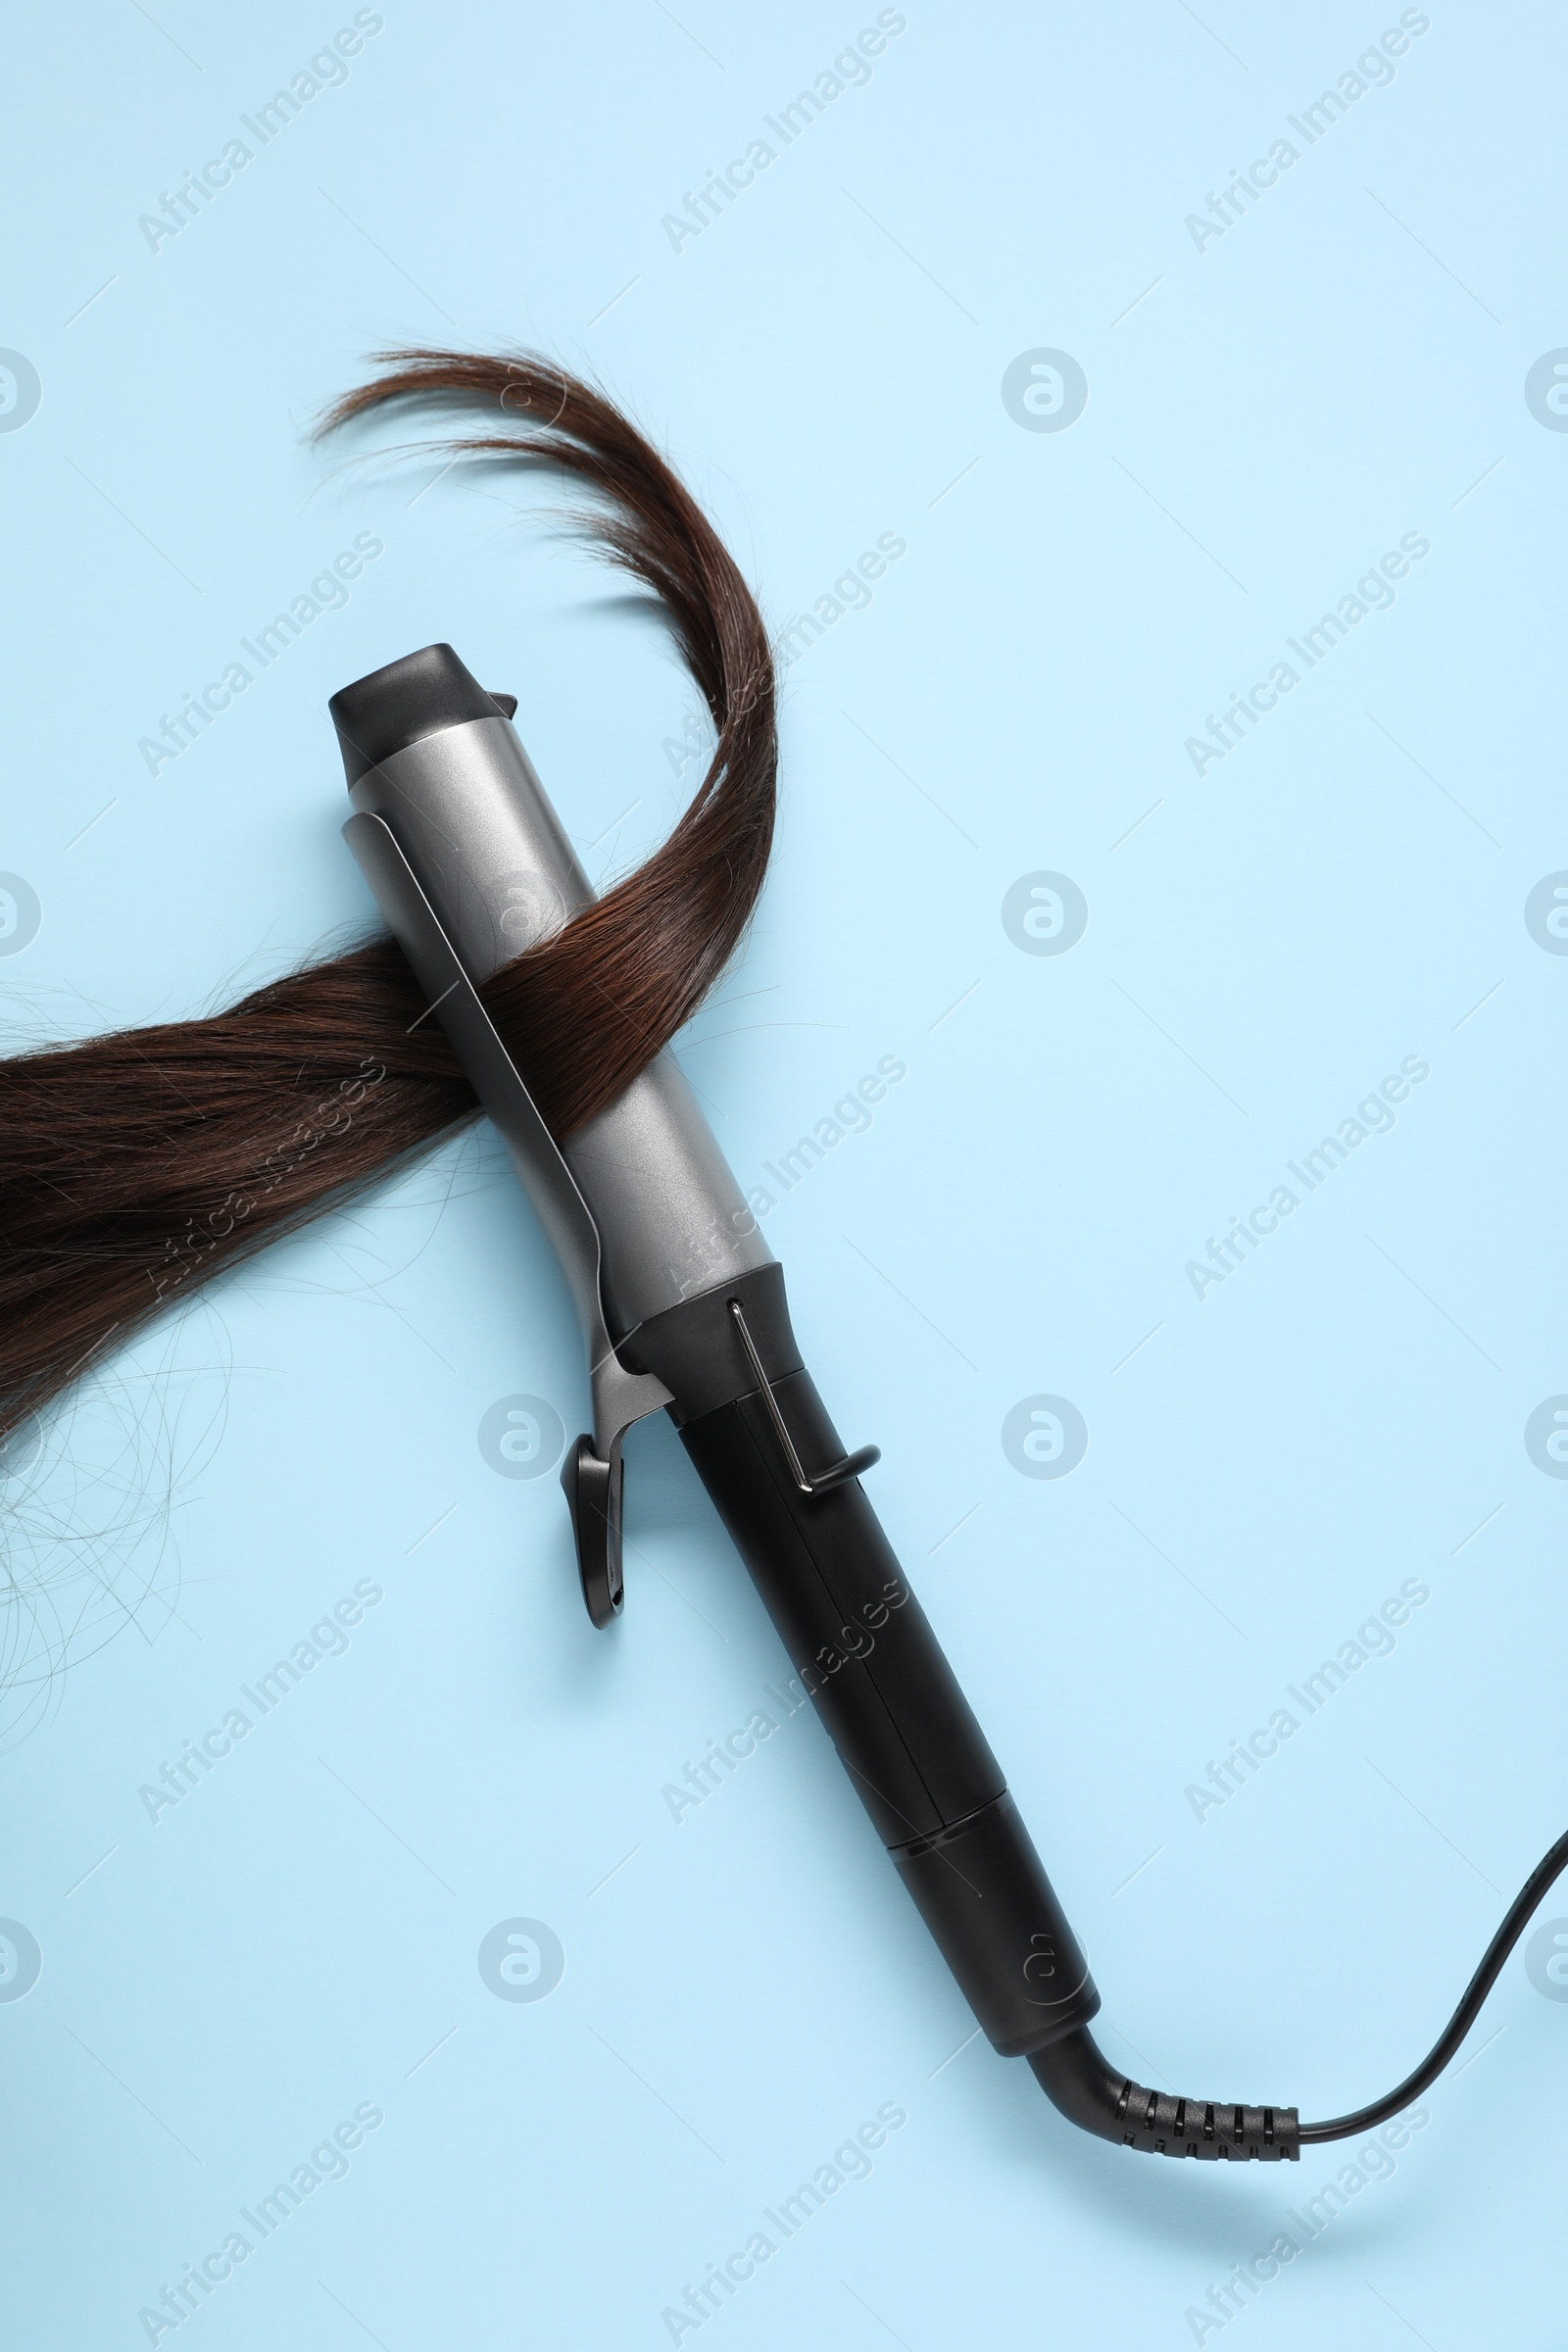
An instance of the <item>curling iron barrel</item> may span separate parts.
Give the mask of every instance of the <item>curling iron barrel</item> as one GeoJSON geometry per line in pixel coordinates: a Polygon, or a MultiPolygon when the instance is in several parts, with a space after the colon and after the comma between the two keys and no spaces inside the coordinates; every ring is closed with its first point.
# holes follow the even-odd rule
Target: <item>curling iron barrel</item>
{"type": "MultiPolygon", "coordinates": [[[[331,701],[355,808],[390,829],[466,974],[480,985],[504,963],[557,932],[595,897],[587,877],[512,724],[513,699],[483,692],[449,647],[433,645],[345,689],[331,701]]],[[[566,1140],[563,1152],[593,1217],[604,1250],[600,1276],[606,1316],[612,1339],[685,1298],[772,1261],[768,1250],[692,1092],[671,1056],[665,1053],[603,1113],[566,1140]]],[[[509,1135],[524,1183],[534,1190],[530,1154],[509,1135]]]]}
{"type": "Polygon", "coordinates": [[[602,1626],[620,1612],[620,1443],[627,1426],[660,1406],[667,1407],[884,1843],[994,2045],[1009,2055],[1037,2051],[1083,2027],[1100,1999],[995,1759],[858,1483],[877,1449],[847,1453],[802,1362],[777,1266],[684,1078],[664,1054],[605,1111],[557,1146],[483,1004],[483,983],[506,961],[550,936],[593,898],[589,882],[511,724],[513,699],[483,691],[449,647],[435,645],[347,687],[331,701],[355,808],[345,836],[485,1108],[502,1132],[569,1280],[588,1348],[595,1427],[569,1453],[564,1474],[589,1614],[602,1626]]]}

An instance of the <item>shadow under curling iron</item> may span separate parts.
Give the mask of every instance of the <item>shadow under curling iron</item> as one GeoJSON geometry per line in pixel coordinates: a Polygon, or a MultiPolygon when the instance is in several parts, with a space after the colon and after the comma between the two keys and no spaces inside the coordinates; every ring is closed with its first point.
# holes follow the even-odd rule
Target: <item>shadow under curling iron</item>
{"type": "Polygon", "coordinates": [[[782,1278],[686,1080],[667,1052],[558,1148],[476,992],[493,971],[568,921],[594,894],[513,727],[514,699],[482,690],[449,646],[432,645],[343,689],[330,703],[355,809],[344,834],[483,1107],[497,1126],[564,1266],[587,1348],[594,1426],[569,1448],[564,1472],[585,1602],[596,1627],[621,1613],[621,1439],[635,1420],[666,1408],[893,1862],[994,2048],[1026,2059],[1054,2105],[1087,2132],[1147,2152],[1213,2159],[1296,2160],[1302,2144],[1359,2134],[1419,2095],[1456,2050],[1536,1905],[1568,1860],[1568,1835],[1548,1852],[1509,1911],[1444,2035],[1421,2066],[1382,2101],[1332,2122],[1301,2126],[1296,2108],[1186,2099],[1145,2088],[1114,2070],[1087,2031],[1101,1998],[996,1760],[858,1482],[877,1449],[847,1452],[801,1359],[782,1278]]]}

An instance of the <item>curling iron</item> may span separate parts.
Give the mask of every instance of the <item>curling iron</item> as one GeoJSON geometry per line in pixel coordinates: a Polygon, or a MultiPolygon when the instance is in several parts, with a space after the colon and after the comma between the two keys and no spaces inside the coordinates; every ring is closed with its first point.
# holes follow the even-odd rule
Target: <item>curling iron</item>
{"type": "Polygon", "coordinates": [[[1418,2097],[1456,2051],[1535,1907],[1568,1860],[1568,1835],[1551,1847],[1509,1910],[1444,2034],[1424,2062],[1387,2097],[1343,2118],[1303,2126],[1295,2107],[1189,2099],[1152,2091],[1118,2073],[1088,2032],[1102,1999],[996,1760],[859,1484],[878,1448],[845,1449],[806,1368],[791,1324],[783,1277],[682,1073],[667,1052],[559,1147],[482,1003],[479,988],[503,963],[554,934],[595,896],[514,728],[514,698],[483,691],[448,645],[430,646],[343,688],[330,702],[354,808],[344,837],[518,1174],[561,1261],[586,1345],[593,1426],[568,1448],[563,1474],[584,1601],[594,1626],[609,1628],[622,1612],[622,1440],[633,1423],[662,1408],[668,1411],[893,1863],[994,2048],[1027,2061],[1055,2107],[1085,2131],[1143,2152],[1204,2159],[1298,2160],[1301,2145],[1360,2134],[1418,2097]]]}

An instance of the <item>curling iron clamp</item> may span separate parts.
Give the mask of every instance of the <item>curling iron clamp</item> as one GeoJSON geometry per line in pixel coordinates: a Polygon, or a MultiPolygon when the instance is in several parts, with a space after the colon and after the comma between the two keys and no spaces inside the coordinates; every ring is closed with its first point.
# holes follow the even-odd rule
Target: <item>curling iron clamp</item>
{"type": "Polygon", "coordinates": [[[560,1255],[586,1345],[593,1427],[568,1449],[563,1472],[585,1605],[596,1628],[622,1613],[622,1442],[629,1426],[660,1408],[667,1410],[897,1870],[995,2049],[1026,2058],[1054,2105],[1091,2133],[1147,2152],[1201,2158],[1296,2160],[1302,2144],[1368,2131],[1419,2095],[1457,2048],[1535,1906],[1568,1859],[1568,1836],[1549,1851],[1510,1910],[1445,2034],[1423,2065],[1383,2101],[1330,2123],[1301,2127],[1296,2108],[1189,2100],[1145,2088],[1115,2071],[1087,2032],[1101,1998],[998,1765],[858,1482],[878,1449],[845,1450],[807,1371],[792,1329],[783,1279],[691,1090],[670,1054],[662,1054],[610,1106],[557,1146],[477,992],[493,971],[566,923],[595,895],[511,722],[515,700],[482,690],[449,646],[436,644],[346,687],[330,702],[354,808],[344,836],[560,1255]]]}

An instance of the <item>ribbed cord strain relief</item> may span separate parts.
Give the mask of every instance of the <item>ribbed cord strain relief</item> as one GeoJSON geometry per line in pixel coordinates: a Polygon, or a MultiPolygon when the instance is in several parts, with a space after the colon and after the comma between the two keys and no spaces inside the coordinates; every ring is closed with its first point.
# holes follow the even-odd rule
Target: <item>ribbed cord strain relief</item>
{"type": "Polygon", "coordinates": [[[1149,2153],[1209,2161],[1298,2161],[1299,2124],[1298,2109],[1192,2100],[1153,2090],[1116,2073],[1086,2030],[1081,2030],[1029,2056],[1030,2067],[1054,2103],[1079,2127],[1114,2142],[1149,2153]]]}

